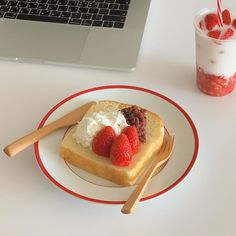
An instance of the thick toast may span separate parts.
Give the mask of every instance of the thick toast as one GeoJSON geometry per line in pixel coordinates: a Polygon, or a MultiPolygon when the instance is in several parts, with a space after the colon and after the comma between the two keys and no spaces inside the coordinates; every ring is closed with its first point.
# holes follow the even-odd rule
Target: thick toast
{"type": "MultiPolygon", "coordinates": [[[[157,114],[147,111],[146,114],[147,119],[146,122],[146,142],[141,144],[138,153],[134,155],[132,161],[129,166],[125,167],[120,167],[113,164],[109,158],[99,156],[90,149],[83,146],[75,141],[73,135],[76,129],[76,126],[71,128],[66,134],[61,144],[60,155],[67,161],[71,164],[82,169],[87,171],[93,174],[106,179],[123,186],[129,186],[135,184],[138,178],[142,173],[147,165],[151,160],[154,153],[158,152],[163,143],[164,133],[164,125],[161,119],[157,114]]],[[[120,110],[127,107],[132,106],[130,105],[121,103],[113,101],[100,101],[93,105],[85,115],[85,116],[89,116],[92,112],[106,112],[116,110],[120,110]]]]}

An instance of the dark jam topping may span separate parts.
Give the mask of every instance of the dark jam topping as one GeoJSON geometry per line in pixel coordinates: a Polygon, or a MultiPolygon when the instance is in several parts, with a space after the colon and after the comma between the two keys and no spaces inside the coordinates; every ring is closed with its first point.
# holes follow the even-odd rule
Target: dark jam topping
{"type": "Polygon", "coordinates": [[[125,116],[127,124],[131,126],[135,126],[137,129],[139,137],[140,142],[146,142],[146,110],[138,107],[139,106],[134,105],[133,106],[126,108],[122,109],[121,111],[124,116],[125,116]]]}

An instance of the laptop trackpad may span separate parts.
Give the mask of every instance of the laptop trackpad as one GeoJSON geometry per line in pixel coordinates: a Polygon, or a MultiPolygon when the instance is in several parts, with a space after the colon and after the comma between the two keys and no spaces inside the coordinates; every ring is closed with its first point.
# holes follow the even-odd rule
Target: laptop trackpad
{"type": "Polygon", "coordinates": [[[50,62],[59,62],[74,63],[78,62],[83,49],[85,44],[89,29],[85,27],[81,27],[74,25],[68,25],[51,23],[33,22],[29,21],[11,20],[3,20],[0,25],[0,30],[1,34],[0,45],[1,56],[8,58],[16,58],[31,59],[50,62]]]}

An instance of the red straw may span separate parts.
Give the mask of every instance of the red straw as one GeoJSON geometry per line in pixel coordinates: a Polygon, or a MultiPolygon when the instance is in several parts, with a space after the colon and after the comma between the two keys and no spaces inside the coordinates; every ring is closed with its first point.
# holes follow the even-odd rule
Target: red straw
{"type": "Polygon", "coordinates": [[[223,23],[222,10],[222,4],[221,0],[217,0],[217,11],[218,19],[218,23],[220,27],[223,27],[223,23]]]}

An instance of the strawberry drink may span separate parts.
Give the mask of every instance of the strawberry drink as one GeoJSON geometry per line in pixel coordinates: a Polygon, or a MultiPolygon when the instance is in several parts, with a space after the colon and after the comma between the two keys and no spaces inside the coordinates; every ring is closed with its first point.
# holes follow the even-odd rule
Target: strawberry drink
{"type": "Polygon", "coordinates": [[[194,22],[195,26],[196,48],[196,60],[197,82],[198,88],[207,95],[216,96],[223,96],[228,94],[234,90],[236,79],[236,13],[233,13],[226,9],[222,13],[222,23],[219,22],[219,15],[217,15],[217,11],[205,9],[197,15],[194,22]]]}

